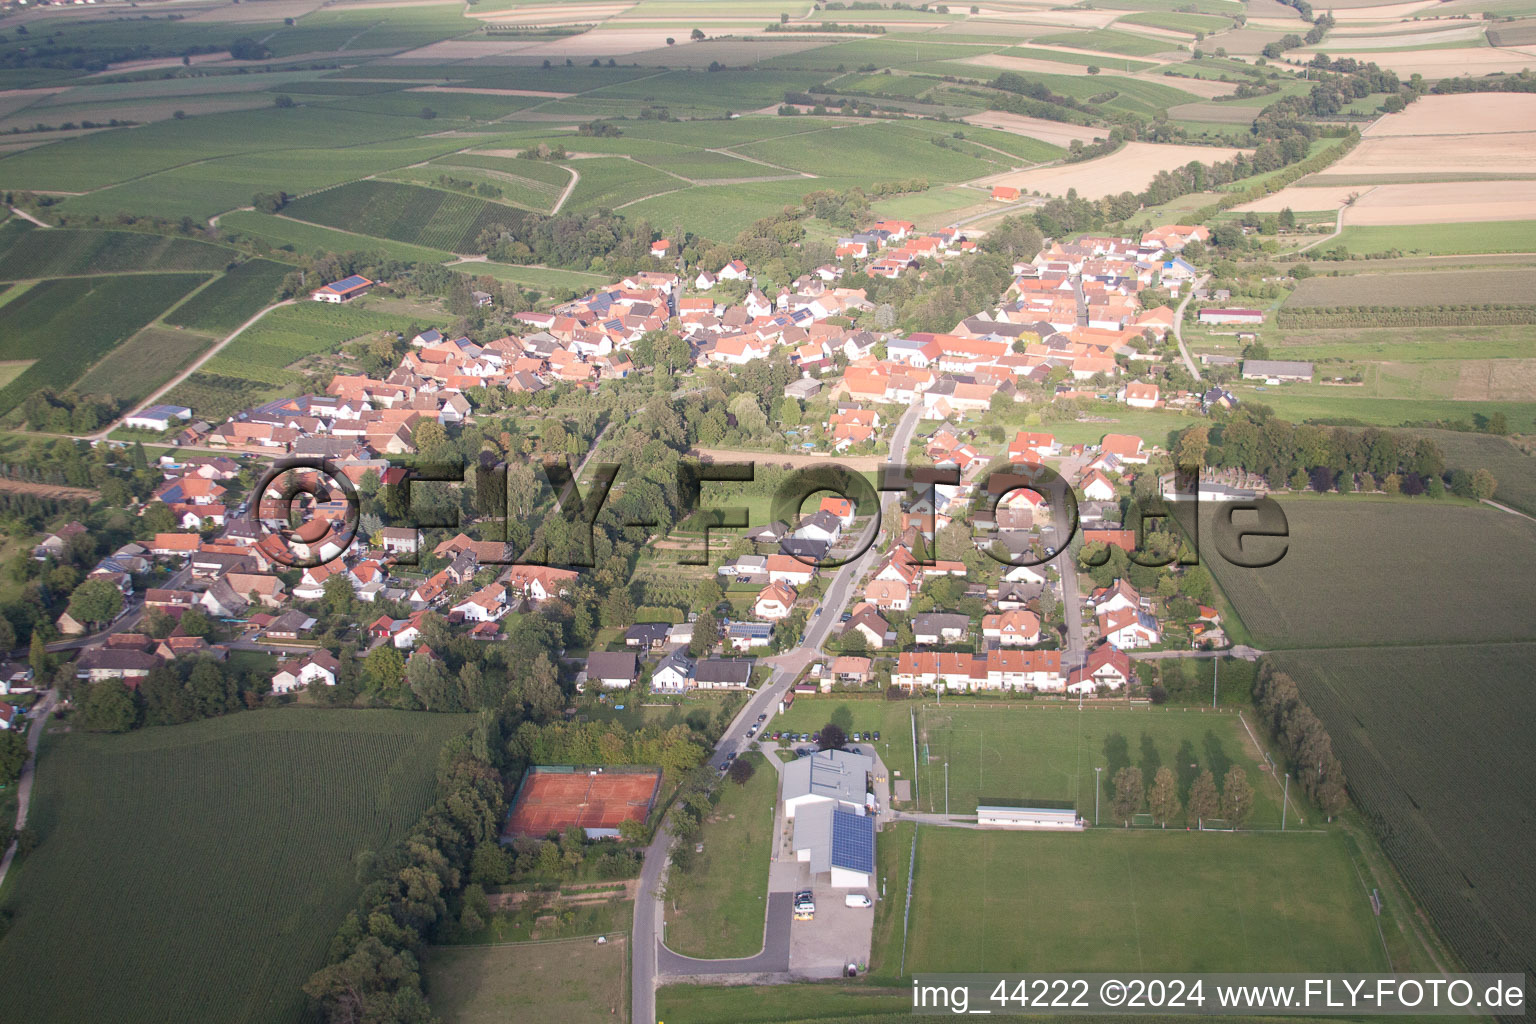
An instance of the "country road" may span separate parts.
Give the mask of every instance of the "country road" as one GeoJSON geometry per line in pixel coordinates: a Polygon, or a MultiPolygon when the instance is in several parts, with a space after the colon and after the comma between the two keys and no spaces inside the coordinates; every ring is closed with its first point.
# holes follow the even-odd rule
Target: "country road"
{"type": "MultiPolygon", "coordinates": [[[[32,720],[27,739],[28,756],[22,770],[18,785],[18,806],[15,827],[18,832],[26,826],[35,771],[37,750],[49,715],[57,698],[57,692],[49,689],[28,715],[32,720]]],[[[17,849],[17,842],[13,840],[0,860],[0,886],[2,886],[17,849]]]]}
{"type": "Polygon", "coordinates": [[[1201,381],[1201,375],[1182,338],[1182,325],[1184,313],[1196,290],[1204,285],[1210,279],[1207,274],[1191,284],[1177,308],[1173,320],[1173,333],[1183,361],[1196,382],[1201,381]]]}
{"type": "MultiPolygon", "coordinates": [[[[698,962],[666,950],[662,940],[663,913],[659,895],[672,839],[664,820],[645,852],[632,921],[631,1024],[656,1024],[655,993],[658,975],[681,976],[708,973],[735,973],[787,963],[788,902],[769,893],[764,950],[755,957],[732,961],[698,962]]],[[[746,749],[745,726],[765,714],[764,729],[770,724],[781,696],[796,676],[816,658],[852,596],[855,585],[877,553],[885,532],[881,522],[896,509],[897,492],[884,492],[880,517],[873,517],[860,539],[870,538],[866,551],[838,569],[808,625],[801,646],[771,660],[775,670],[759,692],[753,695],[724,732],[711,754],[711,764],[746,749]]],[[[904,455],[917,423],[920,406],[911,406],[893,428],[890,446],[891,460],[904,455]]]]}

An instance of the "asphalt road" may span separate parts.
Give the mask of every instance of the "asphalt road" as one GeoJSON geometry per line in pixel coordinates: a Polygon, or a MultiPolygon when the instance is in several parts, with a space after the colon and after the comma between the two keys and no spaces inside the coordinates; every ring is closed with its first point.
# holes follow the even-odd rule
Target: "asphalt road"
{"type": "Polygon", "coordinates": [[[723,974],[783,973],[789,970],[791,931],[793,915],[793,894],[788,892],[769,892],[765,927],[764,946],[761,952],[752,957],[729,959],[698,959],[679,955],[661,944],[657,946],[659,972],[664,975],[681,976],[723,974]]]}
{"type": "MultiPolygon", "coordinates": [[[[770,894],[768,909],[768,940],[759,958],[727,961],[696,961],[668,951],[661,941],[662,907],[657,896],[672,839],[664,821],[646,850],[636,898],[632,927],[631,1024],[655,1024],[655,988],[658,974],[744,973],[788,969],[789,906],[779,907],[783,894],[770,894]],[[778,958],[777,929],[783,928],[782,967],[750,967],[755,960],[778,958]],[[711,963],[727,965],[711,970],[696,969],[711,963]]],[[[754,694],[719,740],[710,758],[717,765],[732,753],[742,753],[750,741],[745,738],[745,728],[765,714],[765,728],[777,710],[778,700],[805,665],[816,657],[851,598],[858,579],[876,557],[886,517],[896,512],[896,491],[883,494],[881,519],[865,526],[876,533],[865,553],[838,569],[824,595],[819,614],[813,614],[801,646],[773,660],[774,672],[758,693],[754,694]]],[[[893,430],[890,451],[895,458],[903,457],[919,419],[919,406],[908,408],[893,430]]]]}

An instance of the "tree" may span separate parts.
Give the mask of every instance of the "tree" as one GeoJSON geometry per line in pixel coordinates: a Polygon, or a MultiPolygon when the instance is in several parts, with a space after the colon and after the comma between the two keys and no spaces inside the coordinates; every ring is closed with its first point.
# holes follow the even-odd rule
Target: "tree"
{"type": "Polygon", "coordinates": [[[728,774],[729,779],[738,785],[743,785],[752,778],[755,773],[755,765],[753,761],[747,758],[738,757],[731,764],[728,774]]]}
{"type": "Polygon", "coordinates": [[[382,644],[369,653],[364,664],[364,677],[370,689],[392,689],[399,686],[404,678],[405,664],[400,651],[391,644],[382,644]]]}
{"type": "Polygon", "coordinates": [[[203,609],[196,607],[189,607],[182,614],[179,623],[182,632],[189,636],[196,636],[205,637],[211,635],[213,628],[212,621],[203,609]]]}
{"type": "Polygon", "coordinates": [[[1471,488],[1472,496],[1480,500],[1491,499],[1497,491],[1497,481],[1488,469],[1480,468],[1473,473],[1471,479],[1471,488]]]}
{"type": "Polygon", "coordinates": [[[705,34],[700,28],[694,28],[690,33],[690,39],[694,41],[701,41],[706,38],[705,34]]]}
{"type": "Polygon", "coordinates": [[[80,703],[80,714],[84,727],[89,731],[120,733],[130,731],[137,724],[138,710],[132,694],[120,680],[110,679],[90,685],[80,703]]]}
{"type": "Polygon", "coordinates": [[[1180,811],[1180,804],[1175,777],[1171,768],[1165,765],[1157,768],[1149,795],[1150,808],[1155,820],[1165,828],[1166,823],[1180,811]]]}
{"type": "Polygon", "coordinates": [[[1234,828],[1240,828],[1253,811],[1254,793],[1244,769],[1234,765],[1225,776],[1221,798],[1221,816],[1234,828]]]}
{"type": "Polygon", "coordinates": [[[9,786],[19,778],[27,756],[26,741],[20,730],[13,728],[0,733],[0,785],[9,786]]]}
{"type": "Polygon", "coordinates": [[[17,646],[17,638],[14,628],[8,619],[0,615],[0,651],[9,652],[17,646]]]}
{"type": "Polygon", "coordinates": [[[1194,820],[1197,824],[1216,815],[1219,807],[1219,801],[1214,777],[1209,769],[1203,769],[1191,787],[1186,808],[1188,818],[1194,820]]]}
{"type": "Polygon", "coordinates": [[[712,611],[706,610],[700,614],[694,623],[692,637],[689,644],[689,652],[692,657],[699,658],[707,655],[719,638],[717,625],[712,611]]]}
{"type": "Polygon", "coordinates": [[[297,105],[291,96],[284,94],[278,94],[274,100],[274,106],[281,109],[290,109],[297,105]]]}
{"type": "Polygon", "coordinates": [[[1090,75],[1096,75],[1100,73],[1101,69],[1095,65],[1089,65],[1086,72],[1090,75]]]}
{"type": "Polygon", "coordinates": [[[76,588],[70,598],[68,609],[70,616],[80,623],[103,623],[112,621],[123,608],[123,594],[115,584],[104,578],[87,579],[76,588]]]}
{"type": "Polygon", "coordinates": [[[33,669],[34,677],[41,686],[41,681],[47,678],[48,672],[51,665],[51,659],[40,631],[34,630],[31,638],[29,652],[29,666],[33,669]]]}
{"type": "Polygon", "coordinates": [[[1120,769],[1114,776],[1114,792],[1112,807],[1114,814],[1127,826],[1134,815],[1140,808],[1144,799],[1143,779],[1139,769],[1129,765],[1120,769]]]}
{"type": "Polygon", "coordinates": [[[819,749],[824,750],[839,750],[847,743],[847,737],[845,731],[839,726],[833,723],[828,723],[820,729],[819,740],[819,749]]]}

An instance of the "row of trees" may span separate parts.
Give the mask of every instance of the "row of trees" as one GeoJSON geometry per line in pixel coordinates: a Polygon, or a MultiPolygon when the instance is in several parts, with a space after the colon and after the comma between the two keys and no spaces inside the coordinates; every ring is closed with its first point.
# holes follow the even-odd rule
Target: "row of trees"
{"type": "Polygon", "coordinates": [[[1368,474],[1380,480],[1391,474],[1414,475],[1422,479],[1439,478],[1446,468],[1443,453],[1433,439],[1374,428],[1359,429],[1292,423],[1274,416],[1269,407],[1245,405],[1223,422],[1187,428],[1176,435],[1173,448],[1177,463],[1246,470],[1261,474],[1275,486],[1284,485],[1298,469],[1305,473],[1322,466],[1338,474],[1368,474]]]}
{"type": "Polygon", "coordinates": [[[1235,765],[1227,770],[1219,793],[1212,770],[1204,768],[1190,786],[1187,804],[1181,804],[1177,781],[1172,769],[1165,765],[1157,769],[1150,786],[1146,786],[1143,771],[1135,766],[1124,766],[1114,774],[1111,807],[1115,817],[1126,827],[1143,806],[1148,807],[1155,823],[1164,827],[1184,809],[1188,820],[1197,823],[1220,817],[1232,828],[1241,828],[1253,811],[1254,791],[1243,768],[1235,765]]]}
{"type": "MultiPolygon", "coordinates": [[[[669,728],[647,727],[631,731],[617,722],[556,722],[540,726],[525,720],[513,730],[506,741],[506,751],[512,759],[532,764],[625,765],[659,765],[668,778],[678,778],[700,763],[708,752],[700,731],[681,724],[669,728]]],[[[699,723],[701,729],[709,726],[708,721],[699,723]]]]}
{"type": "Polygon", "coordinates": [[[1343,810],[1348,801],[1344,771],[1332,748],[1332,741],[1324,725],[1305,702],[1294,679],[1266,662],[1260,669],[1254,684],[1254,699],[1262,721],[1280,745],[1289,766],[1306,794],[1331,818],[1343,810]]]}
{"type": "Polygon", "coordinates": [[[329,1021],[427,1024],[435,1020],[421,986],[421,959],[428,945],[483,926],[484,892],[468,892],[466,884],[478,849],[498,844],[500,826],[506,807],[501,778],[492,764],[473,753],[468,742],[460,738],[445,745],[438,774],[439,798],[399,845],[363,866],[368,878],[356,910],[350,912],[330,944],[325,965],[303,985],[329,1021]]]}

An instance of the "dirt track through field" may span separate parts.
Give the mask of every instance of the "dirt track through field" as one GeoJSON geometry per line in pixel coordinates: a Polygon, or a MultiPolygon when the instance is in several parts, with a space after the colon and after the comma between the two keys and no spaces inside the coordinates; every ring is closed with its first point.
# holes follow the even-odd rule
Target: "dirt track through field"
{"type": "Polygon", "coordinates": [[[91,489],[4,478],[0,478],[0,491],[30,494],[46,498],[62,499],[69,498],[79,498],[94,501],[100,498],[99,492],[91,489]]]}

